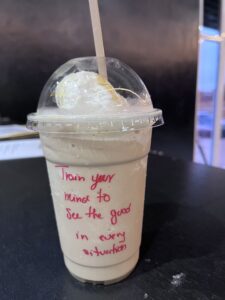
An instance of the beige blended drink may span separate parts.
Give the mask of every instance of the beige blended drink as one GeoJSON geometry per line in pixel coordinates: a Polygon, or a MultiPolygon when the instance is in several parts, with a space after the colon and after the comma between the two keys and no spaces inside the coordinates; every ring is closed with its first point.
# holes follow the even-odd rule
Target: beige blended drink
{"type": "Polygon", "coordinates": [[[106,58],[108,81],[97,73],[96,57],[85,58],[73,59],[62,66],[54,73],[46,84],[42,92],[37,113],[28,116],[28,127],[39,131],[46,159],[57,224],[61,246],[66,266],[72,275],[82,281],[107,284],[119,281],[128,275],[138,262],[141,239],[147,162],[147,158],[150,148],[152,127],[163,123],[161,110],[153,109],[150,97],[143,83],[135,72],[117,59],[106,58]]]}

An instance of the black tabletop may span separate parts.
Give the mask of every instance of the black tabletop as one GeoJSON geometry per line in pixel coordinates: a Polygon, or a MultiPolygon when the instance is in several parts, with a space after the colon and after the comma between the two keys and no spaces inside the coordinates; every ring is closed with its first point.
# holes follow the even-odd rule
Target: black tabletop
{"type": "Polygon", "coordinates": [[[69,274],[65,267],[60,249],[44,158],[0,162],[0,178],[1,182],[0,199],[0,299],[61,299],[83,299],[125,299],[174,300],[179,299],[196,300],[215,299],[213,300],[225,299],[225,171],[218,169],[171,159],[164,157],[150,156],[148,171],[142,246],[140,260],[134,272],[124,281],[111,286],[92,285],[79,283],[69,274]]]}

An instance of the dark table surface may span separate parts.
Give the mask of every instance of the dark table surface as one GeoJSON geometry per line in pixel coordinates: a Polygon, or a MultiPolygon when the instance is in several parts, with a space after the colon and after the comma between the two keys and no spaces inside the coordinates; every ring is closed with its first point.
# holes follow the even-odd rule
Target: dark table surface
{"type": "Polygon", "coordinates": [[[143,235],[140,260],[134,272],[123,282],[110,286],[82,284],[73,279],[64,266],[62,255],[60,249],[44,158],[0,162],[0,178],[1,182],[0,195],[0,299],[65,299],[119,299],[147,299],[156,300],[197,299],[202,300],[211,299],[216,300],[225,299],[225,171],[218,169],[172,159],[164,157],[150,156],[148,172],[143,235]]]}

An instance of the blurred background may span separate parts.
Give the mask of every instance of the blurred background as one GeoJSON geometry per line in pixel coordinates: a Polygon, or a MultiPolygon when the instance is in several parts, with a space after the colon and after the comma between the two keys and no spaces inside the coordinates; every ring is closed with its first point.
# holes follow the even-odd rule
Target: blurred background
{"type": "MultiPolygon", "coordinates": [[[[161,155],[198,162],[225,168],[225,107],[224,92],[225,50],[224,46],[225,30],[225,0],[144,0],[140,1],[132,0],[99,0],[106,55],[118,58],[130,65],[142,78],[149,90],[155,107],[163,109],[165,125],[154,130],[152,152],[161,155]]],[[[0,5],[0,36],[1,46],[0,67],[1,71],[0,82],[1,97],[0,102],[0,159],[38,156],[42,155],[39,139],[19,139],[19,132],[24,133],[24,126],[27,114],[36,110],[41,89],[53,71],[66,61],[75,57],[95,55],[88,4],[88,0],[31,0],[1,0],[0,5]]]]}

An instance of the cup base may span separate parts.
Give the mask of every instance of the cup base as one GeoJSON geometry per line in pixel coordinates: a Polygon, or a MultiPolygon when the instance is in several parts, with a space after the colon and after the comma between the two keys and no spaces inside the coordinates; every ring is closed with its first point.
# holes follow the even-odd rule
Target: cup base
{"type": "Polygon", "coordinates": [[[101,284],[108,285],[116,283],[126,278],[133,270],[137,263],[139,256],[139,250],[127,260],[121,263],[115,265],[103,267],[89,267],[78,264],[72,261],[64,255],[65,264],[71,275],[79,281],[83,283],[101,284]]]}

